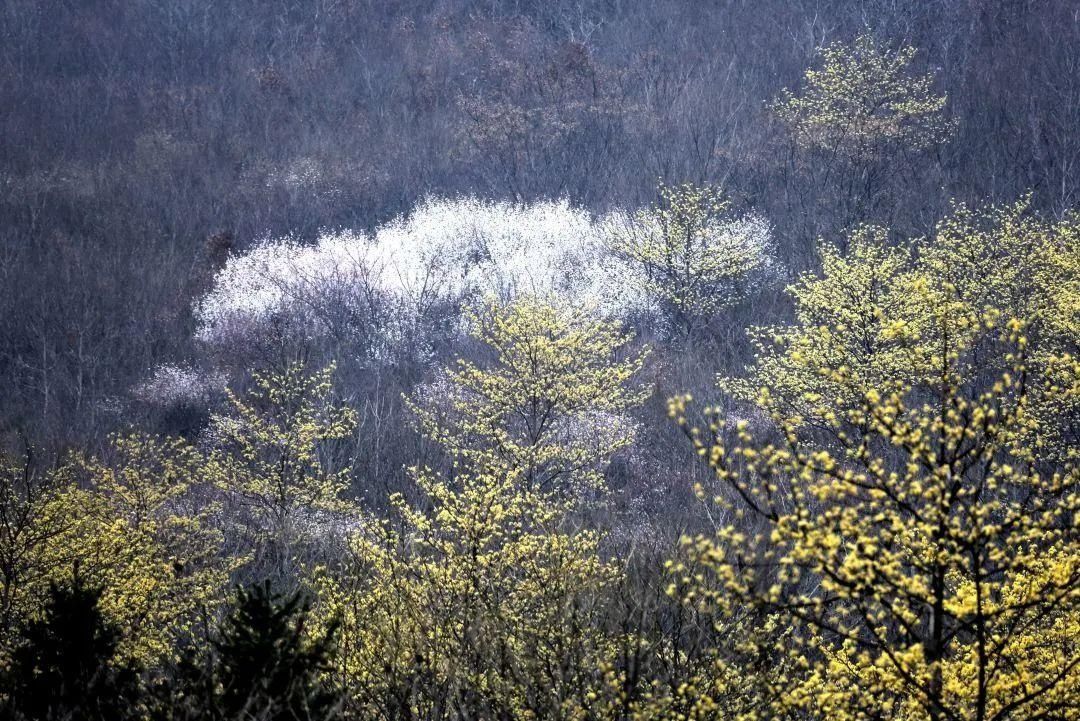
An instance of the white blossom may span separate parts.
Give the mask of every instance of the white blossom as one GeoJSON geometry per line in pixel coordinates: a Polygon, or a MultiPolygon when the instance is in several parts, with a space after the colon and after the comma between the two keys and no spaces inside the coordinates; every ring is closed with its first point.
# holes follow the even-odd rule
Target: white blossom
{"type": "Polygon", "coordinates": [[[371,259],[381,269],[384,288],[418,304],[440,300],[457,302],[475,295],[494,295],[506,300],[523,293],[550,296],[575,304],[584,303],[613,313],[609,273],[604,272],[607,259],[601,244],[600,226],[587,211],[571,206],[567,200],[544,201],[526,205],[462,198],[453,200],[430,199],[420,204],[409,216],[397,219],[375,233],[371,259]]]}
{"type": "Polygon", "coordinates": [[[667,242],[662,220],[654,209],[632,212],[616,209],[603,217],[598,224],[600,238],[612,252],[607,254],[605,274],[609,281],[603,292],[622,307],[655,314],[660,312],[665,295],[674,290],[666,285],[672,280],[664,275],[671,272],[694,275],[711,295],[703,304],[709,307],[726,305],[778,280],[783,272],[777,260],[772,225],[762,216],[753,212],[738,216],[714,218],[702,229],[701,242],[711,255],[687,260],[689,265],[684,267],[678,262],[681,248],[676,248],[674,261],[666,255],[667,242]],[[640,254],[624,252],[627,245],[643,249],[640,254]],[[665,262],[675,264],[671,270],[663,266],[665,262]]]}
{"type": "Polygon", "coordinates": [[[199,323],[197,337],[202,341],[214,344],[242,343],[264,335],[271,322],[284,321],[297,331],[311,336],[327,331],[335,314],[352,310],[369,296],[370,280],[366,257],[367,239],[362,235],[346,231],[324,234],[315,245],[304,246],[289,237],[261,242],[246,254],[230,258],[216,277],[212,290],[197,304],[196,313],[199,323]]]}
{"type": "MultiPolygon", "coordinates": [[[[424,200],[409,214],[390,221],[370,234],[351,231],[324,232],[312,245],[301,244],[291,237],[265,240],[246,253],[229,259],[196,309],[200,341],[227,347],[259,341],[273,328],[312,339],[345,331],[369,344],[368,352],[381,355],[428,340],[434,326],[455,330],[461,306],[491,295],[507,300],[522,293],[540,295],[611,318],[625,318],[652,312],[652,301],[635,275],[635,269],[609,252],[605,237],[632,216],[620,210],[598,218],[564,200],[520,204],[465,198],[424,200]]],[[[771,229],[765,219],[749,214],[718,230],[737,243],[759,245],[763,269],[771,255],[771,229]]]]}
{"type": "Polygon", "coordinates": [[[162,364],[157,367],[149,378],[135,387],[134,396],[146,402],[167,405],[183,403],[205,404],[225,387],[226,379],[219,373],[205,373],[196,368],[166,364],[162,364]]]}

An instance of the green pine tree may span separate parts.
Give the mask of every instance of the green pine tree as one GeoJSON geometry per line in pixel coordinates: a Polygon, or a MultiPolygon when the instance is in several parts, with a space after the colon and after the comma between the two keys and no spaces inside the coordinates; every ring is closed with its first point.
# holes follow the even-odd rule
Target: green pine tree
{"type": "Polygon", "coordinates": [[[319,637],[309,638],[305,631],[310,605],[298,594],[284,596],[273,591],[268,581],[239,591],[234,606],[222,625],[219,637],[215,642],[216,709],[221,719],[257,719],[261,721],[320,721],[336,717],[340,704],[340,695],[322,680],[334,651],[334,628],[319,637]]]}
{"type": "Polygon", "coordinates": [[[5,690],[2,703],[2,718],[7,721],[122,721],[141,717],[142,702],[139,669],[115,661],[115,653],[120,637],[119,629],[107,622],[99,607],[100,589],[85,587],[77,575],[71,587],[51,586],[49,599],[41,618],[30,623],[24,630],[21,643],[13,653],[11,664],[0,679],[5,690]]]}

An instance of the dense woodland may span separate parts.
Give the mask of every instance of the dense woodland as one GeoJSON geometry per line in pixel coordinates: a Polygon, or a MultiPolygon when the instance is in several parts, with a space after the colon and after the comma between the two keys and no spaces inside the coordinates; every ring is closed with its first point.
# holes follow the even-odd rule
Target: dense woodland
{"type": "Polygon", "coordinates": [[[640,0],[375,2],[362,0],[7,0],[0,10],[0,720],[613,719],[1080,720],[1080,7],[1070,0],[640,0]]]}

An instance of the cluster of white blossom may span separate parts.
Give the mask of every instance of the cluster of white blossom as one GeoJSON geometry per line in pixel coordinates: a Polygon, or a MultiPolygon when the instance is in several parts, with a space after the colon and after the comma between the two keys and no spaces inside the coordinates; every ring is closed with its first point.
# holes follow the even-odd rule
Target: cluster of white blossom
{"type": "Polygon", "coordinates": [[[780,280],[783,276],[785,269],[777,258],[777,246],[772,223],[762,215],[756,212],[750,212],[729,220],[725,224],[724,232],[735,242],[741,243],[757,260],[754,278],[759,285],[771,284],[780,280]]]}
{"type": "Polygon", "coordinates": [[[399,218],[375,232],[371,257],[375,267],[380,267],[385,289],[420,305],[438,300],[457,302],[471,297],[495,295],[505,301],[521,293],[548,296],[570,304],[587,305],[609,315],[621,314],[638,302],[625,286],[612,281],[616,270],[603,250],[602,238],[603,224],[596,222],[588,211],[571,206],[567,200],[544,201],[526,205],[461,198],[452,200],[430,199],[420,204],[409,216],[399,218]]]}
{"type": "Polygon", "coordinates": [[[321,163],[315,158],[301,157],[295,159],[283,167],[273,169],[268,173],[266,181],[267,188],[282,187],[291,190],[315,189],[324,183],[324,173],[321,163]]]}
{"type": "Polygon", "coordinates": [[[199,323],[197,339],[210,344],[226,346],[248,342],[264,336],[272,326],[286,326],[292,331],[311,336],[326,332],[341,314],[353,317],[352,311],[368,302],[372,288],[366,256],[368,241],[365,236],[347,231],[324,234],[315,245],[301,245],[291,238],[265,240],[245,254],[231,257],[216,277],[212,289],[199,301],[196,312],[199,323]]]}
{"type": "Polygon", "coordinates": [[[642,297],[638,302],[641,308],[657,312],[664,296],[676,290],[675,283],[691,281],[702,291],[715,296],[701,301],[702,306],[722,307],[780,279],[783,269],[777,259],[773,227],[767,219],[755,212],[711,219],[694,240],[666,238],[663,220],[654,208],[633,212],[614,210],[600,220],[598,231],[618,260],[612,263],[619,271],[619,282],[637,288],[642,297]]]}
{"type": "Polygon", "coordinates": [[[133,389],[135,397],[147,402],[166,406],[177,404],[205,404],[215,395],[222,392],[226,384],[226,378],[218,372],[206,373],[197,368],[167,364],[162,364],[156,368],[151,376],[133,389]]]}
{"type": "Polygon", "coordinates": [[[774,286],[784,280],[785,268],[777,257],[777,248],[773,226],[765,217],[755,212],[745,214],[725,220],[717,230],[720,240],[716,247],[731,249],[732,254],[743,259],[746,264],[741,283],[737,283],[732,291],[732,300],[742,300],[767,287],[774,286]]]}
{"type": "MultiPolygon", "coordinates": [[[[607,236],[631,215],[617,212],[598,218],[564,200],[516,204],[468,198],[426,200],[406,216],[399,217],[368,234],[350,231],[326,232],[314,244],[303,245],[290,238],[263,241],[247,253],[230,258],[197,308],[199,340],[225,347],[263,337],[274,328],[315,338],[349,324],[369,326],[351,329],[378,352],[426,335],[424,324],[438,318],[442,327],[454,327],[461,306],[492,295],[506,300],[520,294],[536,294],[579,307],[587,307],[608,318],[638,316],[653,311],[654,300],[635,276],[635,269],[608,251],[607,236]]],[[[722,231],[745,253],[771,263],[771,227],[761,217],[750,215],[732,221],[722,231]]]]}

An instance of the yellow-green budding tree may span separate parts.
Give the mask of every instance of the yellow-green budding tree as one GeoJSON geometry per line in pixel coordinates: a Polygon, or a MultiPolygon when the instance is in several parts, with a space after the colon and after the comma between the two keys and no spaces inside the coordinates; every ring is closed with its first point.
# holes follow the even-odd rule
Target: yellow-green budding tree
{"type": "Polygon", "coordinates": [[[953,133],[954,124],[946,115],[947,96],[934,92],[934,75],[918,72],[915,66],[916,48],[905,44],[895,46],[864,33],[849,43],[834,42],[820,49],[814,66],[806,70],[801,87],[794,91],[785,89],[769,108],[788,134],[796,152],[792,156],[795,171],[805,176],[802,199],[809,223],[821,216],[830,227],[848,228],[868,220],[886,221],[891,217],[901,194],[920,181],[915,158],[943,145],[953,133]]]}
{"type": "Polygon", "coordinates": [[[767,281],[775,273],[771,229],[766,221],[754,215],[738,217],[730,213],[730,201],[718,187],[687,184],[676,186],[660,185],[657,190],[658,200],[653,206],[626,217],[609,218],[606,234],[608,249],[625,263],[628,283],[635,283],[656,308],[671,331],[684,337],[698,331],[719,312],[741,299],[755,284],[767,281]]]}
{"type": "Polygon", "coordinates": [[[335,469],[329,443],[350,437],[356,425],[355,411],[336,404],[331,399],[333,366],[311,373],[299,362],[275,373],[254,373],[252,390],[243,399],[229,391],[230,413],[212,416],[209,436],[216,450],[215,459],[219,487],[235,495],[250,508],[254,522],[285,547],[318,524],[319,514],[335,514],[349,511],[351,507],[343,495],[348,485],[348,468],[335,469]]]}
{"type": "Polygon", "coordinates": [[[1063,718],[1080,708],[1080,649],[1074,641],[1080,629],[1080,470],[1073,464],[1056,464],[1026,440],[1039,432],[1040,417],[1029,412],[1032,402],[1050,390],[1028,374],[1023,324],[1014,320],[1001,330],[1008,370],[986,387],[972,382],[960,348],[943,354],[938,381],[931,389],[897,381],[868,392],[861,403],[826,422],[830,438],[808,436],[799,420],[776,412],[772,418],[782,434],[776,442],[754,441],[744,421],[730,429],[718,418],[705,433],[687,426],[684,399],[673,400],[671,414],[686,426],[697,449],[715,471],[721,488],[716,500],[756,519],[765,529],[750,536],[732,524],[714,536],[686,540],[699,561],[708,566],[717,582],[706,592],[719,607],[754,605],[793,628],[785,653],[804,670],[802,687],[774,697],[771,714],[799,710],[821,718],[856,719],[883,713],[892,718],[973,719],[1063,718]]]}
{"type": "Polygon", "coordinates": [[[634,437],[624,414],[644,396],[632,383],[645,354],[623,350],[630,339],[611,323],[595,320],[583,310],[561,307],[527,296],[506,305],[492,304],[473,318],[473,336],[487,346],[490,361],[481,366],[464,360],[411,401],[422,430],[455,460],[453,474],[445,478],[426,469],[413,470],[424,501],[414,508],[400,494],[390,498],[394,514],[390,520],[369,519],[350,539],[351,559],[341,568],[322,568],[316,579],[324,619],[341,619],[341,673],[357,712],[366,717],[601,718],[620,646],[604,629],[603,589],[619,578],[618,568],[599,557],[600,534],[569,527],[568,514],[579,496],[567,490],[600,487],[604,464],[634,437]]]}
{"type": "Polygon", "coordinates": [[[463,468],[519,477],[526,487],[543,490],[597,487],[602,483],[602,470],[614,453],[632,443],[637,429],[627,412],[644,400],[645,390],[633,381],[644,362],[648,350],[629,349],[631,338],[616,323],[596,319],[584,308],[570,308],[533,297],[522,297],[508,304],[490,303],[471,318],[472,336],[486,347],[487,362],[460,361],[407,400],[423,433],[438,444],[463,468]]]}
{"type": "Polygon", "coordinates": [[[946,141],[953,127],[944,115],[947,98],[934,92],[933,75],[913,73],[911,65],[917,50],[912,46],[902,45],[894,49],[864,33],[849,44],[833,43],[820,49],[818,66],[805,71],[803,86],[798,93],[785,89],[771,110],[788,127],[798,145],[804,149],[817,150],[852,161],[863,162],[875,160],[898,150],[924,150],[946,141]]]}
{"type": "Polygon", "coordinates": [[[788,712],[835,718],[974,719],[1066,718],[1080,709],[1080,649],[1075,642],[1080,616],[1080,481],[1074,441],[1080,369],[1075,350],[1080,336],[1080,248],[1075,217],[1048,223],[1020,204],[974,210],[959,205],[930,238],[907,246],[888,246],[884,232],[858,230],[848,254],[827,250],[822,277],[806,276],[792,287],[799,325],[758,331],[760,353],[745,382],[726,382],[750,403],[716,410],[708,431],[692,429],[684,398],[672,401],[671,414],[687,429],[698,452],[716,472],[716,486],[707,491],[737,519],[714,536],[688,540],[688,552],[711,573],[681,579],[722,611],[754,607],[793,630],[777,653],[802,669],[799,686],[775,694],[764,717],[788,712]]]}
{"type": "Polygon", "coordinates": [[[76,458],[52,474],[43,492],[22,497],[22,508],[34,517],[34,532],[0,538],[0,557],[11,558],[15,550],[24,570],[4,580],[15,582],[5,588],[7,611],[17,621],[32,617],[40,611],[51,584],[70,585],[76,573],[85,584],[102,589],[101,608],[105,617],[124,631],[118,654],[152,668],[174,658],[183,640],[197,634],[196,625],[221,602],[228,577],[236,562],[224,556],[221,533],[214,528],[215,505],[195,501],[192,493],[213,476],[200,452],[182,441],[128,434],[113,437],[104,458],[76,458]]]}
{"type": "MultiPolygon", "coordinates": [[[[866,393],[898,380],[917,386],[936,381],[943,354],[967,346],[994,345],[996,336],[985,322],[1000,318],[1022,318],[1028,330],[1028,373],[1038,375],[1056,391],[1040,396],[1031,410],[1043,419],[1038,442],[1056,455],[1075,458],[1080,398],[1072,393],[1071,362],[1076,356],[1080,334],[1080,223],[1074,214],[1052,222],[1031,213],[1027,198],[1014,204],[974,209],[958,204],[929,237],[900,244],[892,244],[885,229],[862,226],[850,234],[846,253],[831,245],[823,245],[821,273],[806,273],[787,289],[795,304],[795,325],[751,328],[758,353],[743,379],[720,378],[721,387],[767,413],[779,413],[826,432],[838,415],[860,404],[866,393]]],[[[975,376],[1007,370],[992,347],[965,372],[975,376]]]]}
{"type": "Polygon", "coordinates": [[[395,515],[388,521],[372,521],[350,539],[351,558],[344,569],[324,570],[316,580],[323,619],[340,621],[340,671],[356,713],[373,718],[464,716],[488,718],[586,718],[589,706],[599,707],[607,684],[605,670],[615,666],[618,645],[604,631],[605,607],[603,589],[616,581],[619,569],[598,556],[599,534],[565,528],[566,502],[551,493],[527,489],[518,473],[485,471],[456,477],[452,482],[418,470],[418,484],[427,497],[421,508],[410,507],[400,495],[391,499],[395,515]]]}

